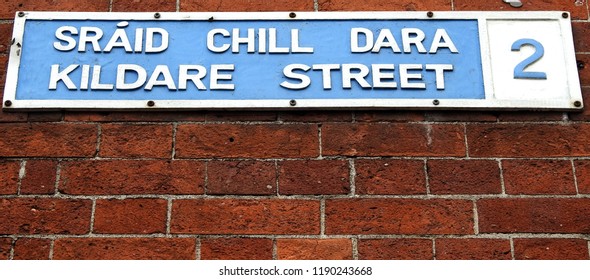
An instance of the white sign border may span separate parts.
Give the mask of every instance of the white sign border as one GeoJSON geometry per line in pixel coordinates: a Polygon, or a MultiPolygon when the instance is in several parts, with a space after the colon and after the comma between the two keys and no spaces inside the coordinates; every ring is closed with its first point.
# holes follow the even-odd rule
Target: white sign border
{"type": "Polygon", "coordinates": [[[572,36],[571,17],[568,12],[553,11],[531,12],[448,12],[440,12],[256,12],[175,12],[153,13],[141,12],[137,13],[59,12],[17,12],[14,23],[14,29],[4,93],[3,110],[53,110],[57,109],[80,110],[102,110],[187,109],[242,109],[246,110],[269,109],[411,109],[496,110],[579,110],[583,108],[583,103],[572,36]],[[399,19],[429,20],[444,19],[478,19],[485,95],[485,99],[316,99],[280,100],[63,100],[16,100],[15,96],[18,83],[18,72],[20,64],[20,54],[26,19],[59,20],[172,20],[232,21],[241,20],[338,20],[371,19],[376,20],[399,19]],[[520,100],[500,100],[494,98],[489,45],[487,33],[487,20],[555,20],[559,22],[566,58],[564,62],[567,72],[569,98],[545,100],[532,99],[520,100]]]}

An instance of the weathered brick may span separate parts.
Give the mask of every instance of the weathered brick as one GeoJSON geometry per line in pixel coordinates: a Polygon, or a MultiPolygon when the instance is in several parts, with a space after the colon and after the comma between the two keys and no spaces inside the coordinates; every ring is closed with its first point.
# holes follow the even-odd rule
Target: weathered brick
{"type": "Polygon", "coordinates": [[[89,157],[93,156],[96,150],[97,136],[97,126],[89,124],[58,124],[36,123],[30,123],[28,124],[5,124],[0,127],[0,156],[11,157],[89,157]]]}
{"type": "Polygon", "coordinates": [[[515,112],[507,111],[503,111],[498,113],[498,120],[501,122],[551,122],[562,121],[564,118],[564,112],[553,112],[545,111],[541,112],[529,111],[513,111],[515,112]]]}
{"type": "Polygon", "coordinates": [[[78,1],[60,0],[38,0],[34,1],[18,0],[7,0],[3,2],[3,8],[0,14],[0,18],[5,19],[14,19],[16,11],[86,11],[107,12],[109,9],[109,0],[82,0],[78,1]]]}
{"type": "MultiPolygon", "coordinates": [[[[576,54],[576,56],[578,64],[578,73],[581,85],[584,86],[590,86],[590,54],[580,53],[576,54]]],[[[584,103],[586,108],[588,105],[588,103],[584,103]]]]}
{"type": "Polygon", "coordinates": [[[64,162],[62,167],[59,186],[60,193],[79,195],[128,194],[203,194],[203,189],[205,177],[205,167],[203,162],[178,160],[172,161],[146,160],[91,160],[87,161],[74,161],[64,162]]]}
{"type": "Polygon", "coordinates": [[[295,158],[315,157],[319,154],[317,125],[307,124],[269,124],[265,125],[259,124],[187,124],[178,126],[176,137],[176,156],[180,158],[206,158],[210,157],[231,158],[251,157],[257,158],[297,157],[295,158]]]}
{"type": "Polygon", "coordinates": [[[299,160],[295,161],[282,161],[279,165],[279,193],[284,195],[307,194],[315,195],[326,194],[348,194],[350,190],[348,162],[343,160],[308,160],[302,161],[299,160]]]}
{"type": "Polygon", "coordinates": [[[466,239],[460,238],[442,238],[435,241],[436,247],[436,258],[439,260],[503,260],[512,259],[510,241],[506,239],[480,239],[470,238],[466,239]]]}
{"type": "Polygon", "coordinates": [[[10,259],[10,253],[12,246],[13,241],[12,238],[0,238],[0,260],[6,260],[10,259]]]}
{"type": "Polygon", "coordinates": [[[207,166],[207,194],[221,195],[225,194],[254,195],[267,195],[276,194],[276,168],[274,162],[266,161],[210,161],[207,166]]]}
{"type": "Polygon", "coordinates": [[[86,234],[89,230],[92,204],[90,200],[53,199],[33,198],[16,198],[12,199],[0,199],[0,206],[0,234],[86,234]]]}
{"type": "Polygon", "coordinates": [[[590,124],[569,124],[565,125],[561,124],[467,124],[467,136],[469,151],[469,155],[475,157],[552,157],[575,156],[585,156],[590,155],[590,145],[586,145],[586,139],[590,138],[590,124]]]}
{"type": "Polygon", "coordinates": [[[572,13],[572,18],[577,19],[588,19],[588,12],[585,5],[575,5],[575,1],[548,1],[526,0],[522,0],[522,7],[516,8],[511,7],[510,5],[501,1],[483,1],[461,0],[454,0],[454,8],[458,11],[568,11],[572,13]]]}
{"type": "Polygon", "coordinates": [[[18,185],[20,166],[20,161],[0,161],[0,195],[4,195],[17,194],[18,189],[18,185]]]}
{"type": "Polygon", "coordinates": [[[112,11],[115,12],[172,12],[176,11],[176,1],[164,0],[112,0],[112,11]]]}
{"type": "Polygon", "coordinates": [[[435,122],[497,122],[497,113],[491,112],[475,112],[471,111],[467,112],[461,111],[430,111],[425,113],[425,120],[435,122]]]}
{"type": "Polygon", "coordinates": [[[196,240],[192,238],[65,238],[55,240],[53,259],[62,260],[97,260],[101,259],[106,260],[187,260],[196,258],[196,240]]]}
{"type": "Polygon", "coordinates": [[[311,111],[306,110],[302,111],[296,111],[280,112],[280,120],[288,122],[348,122],[352,121],[352,113],[348,111],[311,111]]]}
{"type": "Polygon", "coordinates": [[[429,185],[431,194],[497,194],[502,192],[499,164],[495,161],[489,160],[429,160],[427,163],[428,169],[429,185]]]}
{"type": "Polygon", "coordinates": [[[14,260],[48,260],[50,252],[51,240],[47,239],[35,238],[20,238],[16,240],[14,247],[14,260]]]}
{"type": "Polygon", "coordinates": [[[20,194],[51,194],[55,192],[56,176],[58,162],[53,160],[27,160],[26,163],[25,173],[21,181],[21,185],[20,194]]]}
{"type": "Polygon", "coordinates": [[[173,200],[171,228],[171,233],[216,234],[319,234],[320,207],[319,201],[282,199],[264,200],[238,199],[198,199],[194,200],[173,200]]]}
{"type": "Polygon", "coordinates": [[[576,176],[578,187],[578,189],[579,193],[586,194],[590,194],[590,161],[584,160],[580,160],[582,161],[575,161],[576,176]]]}
{"type": "MultiPolygon", "coordinates": [[[[13,28],[13,24],[7,23],[0,23],[0,55],[3,54],[7,54],[9,51],[11,43],[12,37],[13,28]]],[[[2,60],[2,63],[6,62],[6,60],[2,60]]],[[[2,87],[4,86],[2,83],[2,87]]]]}
{"type": "Polygon", "coordinates": [[[526,260],[589,260],[588,241],[581,239],[558,239],[540,238],[538,239],[514,239],[515,259],[526,260]]]}
{"type": "Polygon", "coordinates": [[[413,121],[416,122],[425,120],[424,112],[420,111],[378,111],[372,110],[374,111],[363,111],[355,112],[355,120],[361,122],[409,122],[413,121]]]}
{"type": "Polygon", "coordinates": [[[63,117],[63,112],[28,112],[27,121],[30,122],[57,122],[62,121],[63,117]]]}
{"type": "Polygon", "coordinates": [[[357,244],[358,248],[358,258],[364,260],[429,260],[433,259],[433,249],[432,240],[428,239],[360,239],[357,244]]]}
{"type": "Polygon", "coordinates": [[[352,260],[352,241],[349,239],[277,239],[277,257],[281,260],[352,260]]]}
{"type": "Polygon", "coordinates": [[[576,52],[590,52],[590,38],[589,40],[590,32],[590,22],[572,22],[572,30],[575,48],[576,52]]]}
{"type": "Polygon", "coordinates": [[[172,154],[173,129],[171,125],[141,125],[119,124],[105,124],[101,126],[101,142],[99,156],[104,157],[143,158],[171,158],[172,154]]]}
{"type": "Polygon", "coordinates": [[[371,11],[375,10],[384,11],[419,11],[442,10],[451,10],[451,0],[420,0],[398,1],[376,0],[357,1],[335,0],[319,0],[318,2],[320,11],[358,11],[367,10],[371,11]]]}
{"type": "Polygon", "coordinates": [[[479,229],[480,233],[511,233],[515,232],[534,233],[590,233],[590,219],[586,218],[590,215],[590,199],[565,198],[561,199],[555,198],[512,198],[508,199],[482,199],[477,201],[477,205],[479,221],[479,229]]]}
{"type": "Polygon", "coordinates": [[[107,200],[97,200],[94,219],[94,233],[145,234],[162,233],[166,233],[167,207],[167,200],[161,199],[125,199],[121,200],[113,199],[107,200]]]}
{"type": "MultiPolygon", "coordinates": [[[[584,108],[582,111],[576,112],[571,112],[569,113],[569,117],[571,120],[580,121],[590,120],[590,88],[588,87],[582,87],[582,96],[583,100],[584,108]]],[[[590,63],[590,56],[587,57],[589,58],[588,63],[590,63]]],[[[585,67],[589,67],[590,70],[590,66],[585,66],[585,67]]],[[[590,82],[590,77],[589,80],[590,82]]]]}
{"type": "Polygon", "coordinates": [[[239,122],[272,122],[277,120],[278,113],[271,111],[210,111],[205,113],[205,117],[207,121],[216,122],[230,122],[234,121],[239,122]]]}
{"type": "Polygon", "coordinates": [[[576,189],[575,185],[572,165],[570,161],[560,160],[506,160],[502,162],[505,189],[507,194],[576,194],[576,189]]]}
{"type": "Polygon", "coordinates": [[[189,121],[206,121],[206,115],[199,111],[194,112],[190,111],[160,111],[156,112],[152,111],[146,112],[113,111],[93,112],[88,112],[66,111],[64,117],[64,121],[71,122],[166,122],[189,121]]]}
{"type": "Polygon", "coordinates": [[[314,9],[313,1],[289,0],[277,0],[273,1],[257,0],[234,1],[212,0],[184,0],[180,2],[180,7],[181,11],[186,12],[216,11],[233,12],[250,12],[273,11],[313,11],[314,9]]]}
{"type": "Polygon", "coordinates": [[[325,211],[326,215],[326,234],[468,234],[473,233],[473,206],[471,201],[434,199],[429,200],[411,199],[337,199],[326,201],[325,211]]]}
{"type": "Polygon", "coordinates": [[[400,194],[426,194],[426,180],[424,168],[424,161],[418,160],[355,160],[355,168],[356,174],[355,178],[356,194],[381,194],[385,195],[389,194],[393,195],[400,194]]]}
{"type": "Polygon", "coordinates": [[[269,260],[273,258],[273,242],[271,239],[255,238],[210,238],[206,239],[202,239],[200,247],[201,257],[202,260],[269,260]]]}
{"type": "Polygon", "coordinates": [[[322,126],[322,133],[323,155],[338,156],[465,156],[465,146],[462,126],[451,124],[438,125],[424,124],[375,123],[330,123],[322,126]]]}

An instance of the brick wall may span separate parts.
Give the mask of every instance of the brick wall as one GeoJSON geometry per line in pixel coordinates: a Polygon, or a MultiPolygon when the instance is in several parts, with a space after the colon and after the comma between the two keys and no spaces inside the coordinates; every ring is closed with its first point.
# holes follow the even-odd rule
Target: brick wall
{"type": "MultiPolygon", "coordinates": [[[[579,113],[551,112],[327,111],[215,112],[72,112],[0,113],[0,259],[418,259],[589,259],[590,217],[590,109],[579,113]]],[[[396,1],[374,0],[254,0],[232,1],[210,0],[6,0],[0,13],[0,83],[3,87],[14,12],[20,10],[93,11],[239,11],[484,10],[515,10],[500,0],[412,0],[396,1]]],[[[565,10],[572,13],[576,49],[586,108],[590,108],[590,24],[587,1],[563,0],[557,1],[523,0],[523,10],[565,10]]]]}

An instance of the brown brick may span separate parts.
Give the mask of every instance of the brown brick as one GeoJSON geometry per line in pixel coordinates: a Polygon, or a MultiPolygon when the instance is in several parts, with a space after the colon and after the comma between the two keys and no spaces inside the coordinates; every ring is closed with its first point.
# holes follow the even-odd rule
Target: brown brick
{"type": "MultiPolygon", "coordinates": [[[[590,88],[588,87],[582,87],[582,93],[584,108],[582,111],[575,112],[571,112],[569,113],[569,117],[571,120],[580,121],[590,120],[590,88]]],[[[588,68],[590,70],[590,65],[585,65],[584,67],[588,68]]],[[[590,56],[588,56],[588,63],[590,63],[590,56]]],[[[590,71],[589,72],[589,77],[588,81],[590,81],[590,71]]],[[[588,83],[590,86],[590,82],[588,83]]]]}
{"type": "Polygon", "coordinates": [[[0,195],[4,195],[17,194],[20,166],[20,161],[0,161],[0,195]]]}
{"type": "Polygon", "coordinates": [[[508,111],[504,112],[498,112],[498,120],[502,122],[549,122],[562,121],[564,118],[564,112],[551,112],[545,111],[541,112],[529,111],[520,111],[510,112],[508,111]]]}
{"type": "Polygon", "coordinates": [[[355,160],[355,167],[356,174],[355,178],[356,194],[379,194],[388,195],[405,194],[409,195],[414,194],[426,194],[426,180],[424,168],[424,161],[418,160],[355,160]]]}
{"type": "Polygon", "coordinates": [[[352,260],[352,241],[349,239],[277,239],[277,258],[281,260],[352,260]]]}
{"type": "Polygon", "coordinates": [[[28,160],[26,163],[25,174],[21,181],[21,194],[52,194],[55,192],[56,176],[58,162],[53,160],[28,160]]]}
{"type": "Polygon", "coordinates": [[[514,239],[515,259],[526,260],[589,260],[588,241],[581,239],[555,239],[541,238],[539,239],[514,239]]]}
{"type": "Polygon", "coordinates": [[[206,158],[211,157],[234,158],[248,157],[261,158],[294,157],[317,157],[319,154],[317,125],[305,124],[269,124],[265,125],[259,124],[188,124],[178,126],[176,137],[176,156],[182,158],[206,158]]]}
{"type": "Polygon", "coordinates": [[[490,160],[431,160],[427,161],[430,192],[433,194],[498,194],[502,192],[502,188],[500,178],[500,171],[498,162],[490,160]]]}
{"type": "Polygon", "coordinates": [[[362,239],[358,241],[358,258],[364,260],[429,260],[433,259],[433,248],[432,241],[428,239],[362,239]]]}
{"type": "Polygon", "coordinates": [[[311,111],[305,110],[303,111],[295,111],[281,112],[280,117],[280,121],[293,122],[348,122],[352,121],[352,113],[348,111],[311,111]]]}
{"type": "MultiPolygon", "coordinates": [[[[9,122],[23,122],[27,121],[28,114],[24,112],[10,112],[1,110],[4,104],[0,100],[0,119],[0,123],[9,122]]],[[[8,61],[8,57],[4,55],[3,56],[4,52],[0,52],[0,99],[3,100],[4,90],[6,79],[8,61]]],[[[12,29],[12,24],[0,24],[1,29],[0,31],[5,37],[8,42],[4,41],[0,36],[0,49],[3,49],[2,44],[9,44],[11,39],[12,29]],[[8,34],[4,34],[5,31],[8,34]]],[[[5,49],[7,46],[4,46],[5,49]]],[[[3,50],[7,51],[6,49],[3,50]]]]}
{"type": "Polygon", "coordinates": [[[460,156],[465,156],[465,146],[462,126],[449,124],[450,125],[412,124],[384,123],[330,123],[322,126],[323,155],[346,156],[460,156]]]}
{"type": "Polygon", "coordinates": [[[0,238],[0,260],[9,260],[10,258],[10,253],[12,246],[13,241],[12,238],[0,238]]]}
{"type": "Polygon", "coordinates": [[[355,112],[355,120],[361,122],[407,122],[412,121],[416,122],[425,120],[424,113],[425,112],[419,111],[376,111],[363,111],[355,112]]]}
{"type": "Polygon", "coordinates": [[[506,239],[479,239],[470,238],[466,239],[458,238],[443,238],[435,240],[436,248],[436,258],[439,260],[503,260],[512,259],[510,241],[506,239]]]}
{"type": "Polygon", "coordinates": [[[138,194],[203,194],[204,180],[205,176],[204,172],[205,168],[203,162],[178,160],[172,161],[146,160],[102,160],[98,161],[91,160],[87,161],[76,161],[64,162],[62,167],[59,188],[60,192],[67,194],[79,195],[138,194]]]}
{"type": "Polygon", "coordinates": [[[586,145],[586,139],[590,139],[590,125],[586,124],[569,124],[567,125],[557,124],[467,124],[467,137],[470,156],[477,157],[552,157],[575,156],[585,156],[590,155],[590,145],[586,145]]]}
{"type": "Polygon", "coordinates": [[[497,122],[497,113],[489,112],[475,112],[471,111],[467,112],[461,111],[427,111],[425,114],[425,120],[435,122],[497,122]]]}
{"type": "Polygon", "coordinates": [[[285,195],[308,194],[314,195],[327,194],[348,194],[350,190],[348,162],[343,160],[309,160],[301,161],[286,161],[280,162],[279,167],[280,172],[279,177],[279,193],[285,195]]]}
{"type": "Polygon", "coordinates": [[[226,194],[249,195],[269,195],[276,194],[276,168],[274,162],[266,161],[210,161],[207,166],[207,176],[208,180],[207,187],[207,194],[221,195],[226,194]]]}
{"type": "Polygon", "coordinates": [[[106,112],[87,112],[67,111],[64,116],[64,120],[68,122],[166,122],[189,121],[206,121],[206,115],[199,111],[192,112],[192,111],[183,112],[177,111],[163,111],[155,112],[151,111],[147,112],[127,112],[129,111],[121,112],[117,111],[113,112],[112,111],[106,112]]]}
{"type": "Polygon", "coordinates": [[[171,229],[171,233],[218,234],[319,234],[320,207],[319,201],[282,199],[266,200],[236,199],[200,199],[196,200],[175,200],[173,203],[171,229]]]}
{"type": "Polygon", "coordinates": [[[206,121],[217,122],[271,122],[277,121],[277,112],[269,111],[210,111],[205,114],[206,121]]]}
{"type": "Polygon", "coordinates": [[[15,242],[14,249],[14,260],[48,260],[50,252],[51,240],[47,239],[35,238],[20,238],[15,242]]]}
{"type": "MultiPolygon", "coordinates": [[[[581,85],[584,86],[590,86],[590,54],[576,54],[576,58],[578,63],[578,73],[581,85]]],[[[584,103],[586,108],[588,105],[589,107],[588,103],[584,103]]]]}
{"type": "Polygon", "coordinates": [[[59,260],[97,260],[101,259],[110,260],[187,260],[196,258],[196,240],[191,238],[68,238],[64,239],[58,239],[55,241],[53,258],[59,260]]]}
{"type": "Polygon", "coordinates": [[[516,8],[511,7],[510,5],[501,1],[483,1],[461,0],[454,0],[454,8],[458,11],[568,11],[572,13],[572,18],[577,19],[588,19],[588,12],[585,4],[580,6],[575,5],[575,1],[549,1],[527,0],[521,0],[522,4],[522,7],[516,8]]]}
{"type": "Polygon", "coordinates": [[[97,137],[97,126],[89,124],[58,124],[36,123],[28,124],[7,124],[0,126],[0,156],[11,157],[90,157],[94,155],[96,149],[97,137]]]}
{"type": "Polygon", "coordinates": [[[473,206],[471,201],[434,199],[430,200],[410,199],[337,199],[326,201],[326,234],[468,234],[473,233],[473,206]]]}
{"type": "Polygon", "coordinates": [[[590,52],[590,38],[589,40],[590,32],[590,22],[572,22],[572,30],[575,48],[576,52],[590,52]]]}
{"type": "MultiPolygon", "coordinates": [[[[7,23],[1,23],[0,26],[0,55],[3,54],[7,54],[9,51],[11,43],[12,37],[13,28],[13,24],[7,23]]],[[[6,60],[1,61],[4,63],[5,61],[6,60]]],[[[2,84],[3,88],[4,84],[2,84]]]]}
{"type": "Polygon", "coordinates": [[[534,233],[590,233],[590,219],[587,218],[590,214],[590,199],[579,199],[575,198],[571,199],[543,198],[512,198],[510,199],[483,199],[478,201],[477,205],[479,221],[479,229],[480,233],[511,233],[515,232],[534,233]]]}
{"type": "Polygon", "coordinates": [[[575,161],[576,176],[578,187],[578,189],[579,193],[584,194],[590,194],[590,161],[584,160],[580,160],[582,161],[575,161]]]}
{"type": "Polygon", "coordinates": [[[91,200],[85,200],[56,199],[32,198],[15,198],[13,199],[0,199],[0,206],[0,234],[84,234],[89,231],[91,212],[91,200]]]}
{"type": "Polygon", "coordinates": [[[176,11],[176,1],[164,0],[112,0],[112,11],[115,12],[172,12],[176,11]]]}
{"type": "Polygon", "coordinates": [[[82,0],[78,1],[60,0],[38,0],[34,1],[16,0],[7,0],[3,2],[3,8],[1,13],[0,11],[0,18],[5,19],[14,19],[16,11],[63,11],[61,12],[70,11],[84,11],[107,12],[109,9],[109,0],[82,0]]]}
{"type": "Polygon", "coordinates": [[[57,122],[62,121],[63,117],[63,112],[28,112],[27,121],[30,122],[57,122]]]}
{"type": "Polygon", "coordinates": [[[171,158],[172,154],[173,129],[171,125],[140,125],[118,124],[105,124],[101,126],[102,133],[101,138],[100,151],[99,156],[104,157],[143,158],[171,158]]]}
{"type": "Polygon", "coordinates": [[[212,0],[183,0],[180,4],[180,8],[182,12],[220,11],[229,12],[250,12],[273,11],[313,11],[314,9],[313,1],[289,0],[277,0],[273,1],[259,0],[233,1],[212,0]]]}
{"type": "Polygon", "coordinates": [[[576,194],[572,165],[570,161],[560,160],[506,160],[502,162],[506,194],[576,194]]]}
{"type": "Polygon", "coordinates": [[[358,11],[367,10],[371,11],[375,10],[384,11],[418,11],[441,10],[451,10],[451,0],[421,0],[399,1],[375,0],[357,1],[335,0],[319,0],[319,11],[358,11]]]}
{"type": "Polygon", "coordinates": [[[213,238],[209,239],[201,239],[201,260],[269,260],[273,258],[273,242],[271,239],[253,238],[213,238]]]}
{"type": "Polygon", "coordinates": [[[97,200],[96,204],[93,233],[143,234],[166,233],[167,207],[167,201],[163,199],[125,199],[121,200],[112,199],[108,200],[97,200]]]}

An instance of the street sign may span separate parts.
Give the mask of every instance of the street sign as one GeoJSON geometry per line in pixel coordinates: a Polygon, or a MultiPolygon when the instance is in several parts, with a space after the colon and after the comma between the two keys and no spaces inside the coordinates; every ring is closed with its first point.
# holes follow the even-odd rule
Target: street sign
{"type": "Polygon", "coordinates": [[[42,110],[47,109],[280,109],[293,108],[328,109],[351,108],[450,109],[508,109],[575,110],[583,107],[577,71],[569,13],[560,12],[319,12],[226,13],[96,13],[20,12],[16,15],[4,99],[4,109],[42,110]]]}

